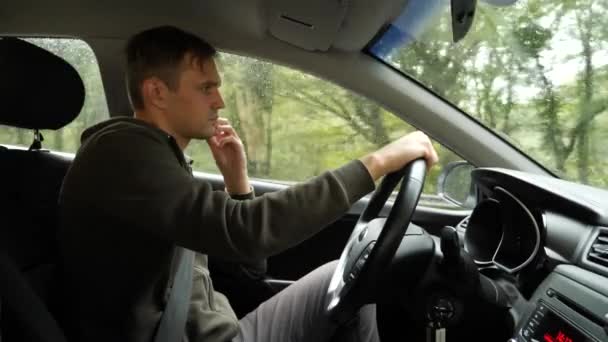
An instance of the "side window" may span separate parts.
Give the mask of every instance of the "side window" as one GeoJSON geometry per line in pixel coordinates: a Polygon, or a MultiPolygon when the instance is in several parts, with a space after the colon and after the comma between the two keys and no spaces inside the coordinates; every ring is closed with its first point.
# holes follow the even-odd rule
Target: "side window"
{"type": "MultiPolygon", "coordinates": [[[[295,70],[246,57],[222,54],[218,62],[224,82],[221,91],[227,106],[220,115],[227,117],[235,127],[245,145],[250,177],[284,183],[291,183],[305,180],[364,155],[415,129],[374,102],[331,83],[295,70]]],[[[427,178],[424,200],[426,206],[455,207],[436,196],[437,179],[443,165],[461,158],[439,144],[433,143],[440,156],[440,165],[433,168],[427,178]]],[[[200,171],[219,173],[205,142],[196,141],[191,143],[187,152],[194,160],[194,168],[200,171]]]]}
{"type": "MultiPolygon", "coordinates": [[[[68,125],[58,130],[42,130],[44,140],[42,144],[43,148],[57,151],[74,153],[80,145],[80,134],[86,128],[109,117],[108,109],[98,64],[92,49],[83,40],[60,38],[26,38],[25,40],[51,52],[67,61],[77,70],[84,82],[86,95],[83,107],[78,117],[68,125]]],[[[33,139],[33,131],[19,128],[0,126],[0,144],[15,145],[29,147],[33,139]]]]}

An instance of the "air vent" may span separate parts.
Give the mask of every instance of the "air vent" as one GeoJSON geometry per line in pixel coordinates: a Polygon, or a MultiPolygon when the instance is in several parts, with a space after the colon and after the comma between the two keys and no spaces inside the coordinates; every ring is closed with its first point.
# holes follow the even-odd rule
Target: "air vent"
{"type": "Polygon", "coordinates": [[[593,262],[608,268],[608,229],[600,228],[599,234],[592,245],[589,251],[588,255],[588,259],[593,262]]]}

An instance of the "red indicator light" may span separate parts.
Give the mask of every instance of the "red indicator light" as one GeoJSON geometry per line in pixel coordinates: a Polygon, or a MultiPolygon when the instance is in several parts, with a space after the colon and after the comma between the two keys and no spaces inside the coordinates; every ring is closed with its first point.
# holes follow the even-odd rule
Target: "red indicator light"
{"type": "Polygon", "coordinates": [[[543,337],[545,342],[573,342],[573,340],[560,330],[554,338],[550,333],[545,333],[543,337]]]}

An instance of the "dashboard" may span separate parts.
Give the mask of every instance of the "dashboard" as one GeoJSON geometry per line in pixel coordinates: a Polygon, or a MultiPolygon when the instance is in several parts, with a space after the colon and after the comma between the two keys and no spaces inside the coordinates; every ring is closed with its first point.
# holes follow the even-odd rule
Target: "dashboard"
{"type": "Polygon", "coordinates": [[[500,283],[506,293],[512,295],[513,302],[510,310],[516,333],[510,341],[577,342],[608,341],[608,227],[608,191],[598,189],[557,179],[497,168],[481,168],[473,171],[472,176],[477,188],[478,204],[470,215],[459,224],[460,231],[464,233],[464,247],[482,272],[492,275],[500,274],[502,279],[510,279],[500,283]],[[513,293],[520,291],[525,294],[520,298],[513,293]]]}

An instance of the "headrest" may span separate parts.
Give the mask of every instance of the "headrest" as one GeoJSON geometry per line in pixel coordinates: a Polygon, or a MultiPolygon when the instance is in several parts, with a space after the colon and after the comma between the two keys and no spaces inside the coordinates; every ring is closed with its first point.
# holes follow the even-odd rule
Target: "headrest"
{"type": "Polygon", "coordinates": [[[29,129],[58,129],[66,125],[76,118],[80,112],[84,102],[85,95],[84,84],[78,73],[71,65],[61,58],[39,47],[17,38],[0,38],[0,124],[29,129]]]}

